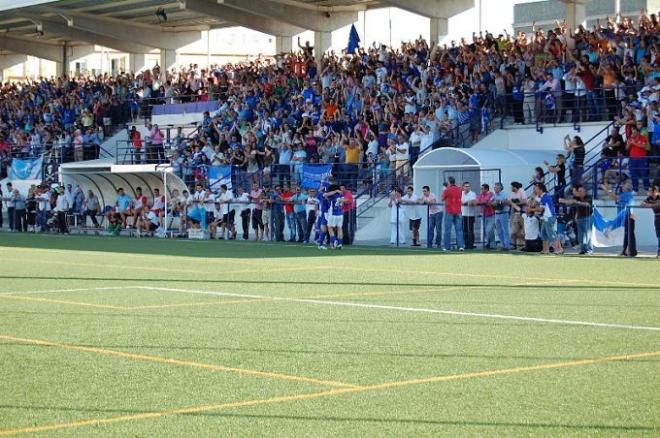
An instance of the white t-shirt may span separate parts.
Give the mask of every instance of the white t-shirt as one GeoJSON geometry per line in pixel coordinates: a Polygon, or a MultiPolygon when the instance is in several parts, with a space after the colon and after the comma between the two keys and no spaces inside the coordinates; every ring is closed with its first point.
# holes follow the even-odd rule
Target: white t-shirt
{"type": "Polygon", "coordinates": [[[164,196],[160,195],[162,196],[155,197],[154,200],[153,205],[151,209],[152,211],[159,210],[164,210],[165,203],[164,200],[164,196]]]}
{"type": "Polygon", "coordinates": [[[205,199],[203,207],[207,212],[210,212],[214,213],[215,211],[215,200],[216,198],[214,194],[210,193],[205,199]]]}
{"type": "Polygon", "coordinates": [[[236,203],[236,208],[242,210],[249,209],[253,206],[250,203],[250,197],[248,193],[245,192],[236,198],[235,199],[236,203]]]}
{"type": "Polygon", "coordinates": [[[407,194],[402,197],[403,209],[401,209],[405,211],[405,216],[409,219],[414,220],[422,218],[419,212],[419,205],[417,205],[419,198],[417,195],[413,194],[410,196],[407,194]]]}
{"type": "Polygon", "coordinates": [[[229,202],[233,201],[233,197],[231,193],[228,191],[224,193],[219,195],[218,200],[219,201],[221,202],[219,210],[220,214],[224,215],[229,213],[229,202]]]}
{"type": "MultiPolygon", "coordinates": [[[[477,206],[472,206],[462,205],[462,215],[465,216],[477,216],[477,206]]],[[[467,192],[469,193],[462,192],[462,204],[464,204],[470,201],[475,201],[477,197],[475,193],[471,191],[467,192]]]]}
{"type": "Polygon", "coordinates": [[[405,143],[397,144],[396,146],[397,150],[395,155],[397,161],[404,161],[409,160],[410,156],[409,151],[410,153],[410,146],[408,142],[403,142],[405,143]],[[406,151],[404,152],[400,152],[399,149],[404,150],[406,151]]]}
{"type": "Polygon", "coordinates": [[[525,240],[536,240],[539,236],[540,231],[539,224],[539,219],[535,216],[530,216],[526,214],[523,216],[524,224],[525,240]]]}

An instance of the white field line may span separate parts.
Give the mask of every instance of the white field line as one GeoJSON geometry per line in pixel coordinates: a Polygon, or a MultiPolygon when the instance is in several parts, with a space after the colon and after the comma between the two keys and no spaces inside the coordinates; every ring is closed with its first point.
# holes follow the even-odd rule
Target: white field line
{"type": "Polygon", "coordinates": [[[91,291],[114,290],[123,290],[133,288],[133,286],[116,286],[114,287],[95,287],[83,288],[61,289],[42,290],[30,291],[20,291],[6,292],[0,293],[0,295],[11,295],[44,294],[54,293],[77,292],[91,291]]]}
{"type": "Polygon", "coordinates": [[[636,330],[653,331],[660,332],[660,327],[634,325],[573,320],[568,320],[549,318],[528,317],[524,316],[469,312],[425,308],[393,306],[389,305],[360,303],[352,302],[311,299],[281,297],[255,294],[246,294],[211,291],[190,290],[186,289],[151,287],[149,286],[132,286],[137,289],[164,291],[195,294],[236,297],[245,298],[260,298],[281,301],[309,304],[339,306],[374,309],[408,312],[439,314],[445,315],[523,321],[551,324],[585,326],[591,327],[636,330]]]}

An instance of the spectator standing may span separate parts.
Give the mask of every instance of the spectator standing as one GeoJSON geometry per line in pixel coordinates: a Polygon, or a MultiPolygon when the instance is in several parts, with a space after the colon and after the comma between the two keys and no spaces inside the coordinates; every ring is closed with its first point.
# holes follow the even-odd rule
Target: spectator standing
{"type": "Polygon", "coordinates": [[[477,205],[481,206],[481,212],[483,220],[483,233],[484,231],[483,245],[484,249],[493,249],[496,247],[495,234],[495,211],[492,206],[492,200],[495,195],[491,192],[488,184],[482,184],[480,193],[477,197],[477,205]]]}
{"type": "Polygon", "coordinates": [[[650,146],[648,136],[641,134],[639,128],[635,125],[631,125],[631,134],[627,141],[626,148],[630,158],[629,162],[630,174],[632,182],[632,192],[639,192],[639,179],[643,179],[644,188],[647,192],[650,188],[649,171],[649,166],[647,156],[650,146]]]}
{"type": "Polygon", "coordinates": [[[592,223],[593,205],[592,198],[588,195],[584,186],[580,185],[573,188],[573,199],[560,199],[559,202],[574,207],[574,216],[577,226],[577,236],[580,247],[580,254],[592,254],[592,248],[591,241],[592,223]]]}
{"type": "Polygon", "coordinates": [[[82,216],[82,226],[86,226],[86,220],[88,216],[90,218],[95,228],[99,228],[99,224],[97,218],[97,216],[101,214],[101,208],[100,203],[97,196],[93,192],[92,190],[88,190],[87,196],[85,200],[84,207],[84,212],[82,216]]]}
{"type": "Polygon", "coordinates": [[[571,159],[570,173],[571,181],[571,185],[574,186],[581,184],[585,158],[586,154],[586,150],[583,142],[580,136],[575,136],[571,140],[569,136],[565,136],[565,149],[571,159]]]}
{"type": "Polygon", "coordinates": [[[274,187],[274,191],[271,195],[271,202],[273,226],[274,227],[273,232],[276,241],[280,242],[284,242],[284,228],[285,216],[284,209],[281,197],[282,195],[282,188],[279,184],[274,187]]]}
{"type": "Polygon", "coordinates": [[[511,243],[513,249],[523,249],[525,245],[524,222],[523,218],[524,208],[527,202],[527,198],[521,183],[515,181],[511,183],[511,193],[509,196],[510,208],[511,206],[510,219],[511,243]]]}
{"type": "Polygon", "coordinates": [[[150,132],[150,137],[152,148],[152,152],[151,163],[160,163],[165,161],[164,142],[164,136],[158,125],[154,124],[150,132]]]}
{"type": "Polygon", "coordinates": [[[651,208],[654,213],[654,223],[656,235],[658,242],[657,257],[660,257],[660,186],[657,182],[653,185],[652,190],[649,191],[649,195],[641,204],[642,207],[651,208]]]}
{"type": "Polygon", "coordinates": [[[252,211],[252,227],[255,233],[255,241],[263,240],[264,234],[263,204],[262,199],[262,191],[257,183],[253,183],[251,191],[249,196],[253,206],[252,211]]]}
{"type": "Polygon", "coordinates": [[[458,251],[464,251],[464,244],[461,213],[462,211],[462,190],[455,185],[455,178],[451,175],[447,181],[447,186],[442,194],[442,199],[445,205],[444,224],[444,237],[443,235],[444,244],[443,251],[449,251],[451,248],[451,231],[453,226],[455,231],[456,243],[458,251]]]}
{"type": "Polygon", "coordinates": [[[353,245],[354,237],[356,226],[355,202],[352,191],[346,186],[342,184],[339,189],[342,191],[342,197],[344,200],[342,204],[343,214],[343,221],[342,225],[343,229],[343,244],[353,245]]]}
{"type": "Polygon", "coordinates": [[[48,227],[47,223],[49,214],[51,210],[50,196],[50,192],[47,187],[40,187],[37,194],[36,198],[37,202],[37,225],[40,231],[44,232],[48,231],[48,227]]]}
{"type": "Polygon", "coordinates": [[[423,186],[422,191],[423,194],[421,199],[421,203],[427,206],[428,222],[427,248],[433,248],[434,240],[436,247],[441,248],[442,234],[442,226],[443,214],[437,199],[436,195],[432,193],[429,186],[423,186]]]}
{"type": "Polygon", "coordinates": [[[54,210],[57,216],[58,230],[59,234],[69,234],[66,215],[70,208],[68,197],[66,196],[64,187],[60,186],[58,190],[58,195],[56,201],[54,210]]]}
{"type": "Polygon", "coordinates": [[[242,186],[239,186],[237,192],[237,196],[235,200],[240,209],[241,224],[242,228],[242,234],[243,240],[248,240],[249,238],[250,221],[251,213],[251,198],[250,194],[246,193],[242,186]]]}
{"type": "Polygon", "coordinates": [[[26,200],[24,196],[20,194],[19,189],[14,189],[12,193],[12,200],[14,207],[14,229],[19,232],[27,232],[26,200]]]}
{"type": "Polygon", "coordinates": [[[462,188],[461,202],[462,208],[462,216],[463,236],[466,249],[475,249],[475,235],[474,228],[477,211],[477,196],[471,189],[471,184],[468,182],[464,182],[462,188]]]}
{"type": "Polygon", "coordinates": [[[554,242],[554,254],[563,254],[563,250],[555,229],[556,223],[556,212],[553,197],[548,193],[545,184],[537,183],[534,190],[536,195],[539,199],[539,204],[533,211],[540,213],[542,218],[541,231],[541,238],[543,241],[543,254],[549,254],[550,245],[554,242]]]}
{"type": "Polygon", "coordinates": [[[289,242],[296,242],[296,224],[294,212],[294,208],[292,200],[294,193],[290,189],[288,185],[284,185],[279,199],[284,209],[284,212],[288,229],[289,229],[289,242]]]}
{"type": "Polygon", "coordinates": [[[509,198],[503,190],[503,186],[500,182],[494,184],[494,193],[491,204],[495,212],[495,224],[497,235],[500,241],[502,250],[507,251],[511,249],[509,222],[509,207],[510,203],[509,198]]]}
{"type": "Polygon", "coordinates": [[[142,143],[141,132],[137,131],[136,126],[133,126],[130,133],[129,138],[131,142],[133,149],[133,153],[134,157],[133,161],[136,165],[142,163],[141,151],[142,149],[142,143]]]}
{"type": "Polygon", "coordinates": [[[14,231],[15,227],[16,212],[15,205],[14,192],[13,185],[10,181],[6,184],[7,194],[6,203],[7,205],[8,223],[10,231],[14,231]]]}
{"type": "Polygon", "coordinates": [[[400,188],[396,187],[391,193],[388,205],[390,208],[390,220],[391,228],[390,245],[405,245],[405,236],[401,226],[405,219],[405,212],[403,208],[401,208],[401,204],[403,192],[400,188]]]}
{"type": "Polygon", "coordinates": [[[555,186],[554,190],[557,197],[563,197],[563,193],[566,187],[566,167],[565,163],[566,159],[564,154],[558,154],[556,157],[556,165],[550,165],[547,161],[543,161],[549,173],[555,174],[556,178],[555,186]]]}
{"type": "Polygon", "coordinates": [[[318,193],[316,189],[309,188],[308,192],[308,196],[305,204],[306,214],[306,220],[307,226],[305,234],[305,238],[304,242],[309,243],[311,239],[312,228],[315,228],[317,221],[319,205],[318,193]]]}
{"type": "Polygon", "coordinates": [[[297,186],[291,199],[293,203],[293,212],[296,231],[297,242],[301,243],[304,242],[307,228],[307,220],[306,207],[307,195],[301,190],[300,186],[297,186]]]}
{"type": "Polygon", "coordinates": [[[421,216],[419,210],[419,197],[415,194],[412,186],[407,186],[406,193],[402,198],[401,203],[404,207],[405,215],[409,222],[409,226],[412,236],[412,246],[422,246],[419,242],[419,231],[421,223],[421,216]]]}
{"type": "Polygon", "coordinates": [[[635,257],[637,253],[635,230],[635,216],[632,207],[634,203],[634,196],[631,181],[625,181],[621,187],[621,193],[617,194],[605,184],[605,188],[610,198],[616,202],[617,212],[625,211],[624,226],[624,239],[622,252],[619,254],[622,256],[628,256],[635,257]]]}

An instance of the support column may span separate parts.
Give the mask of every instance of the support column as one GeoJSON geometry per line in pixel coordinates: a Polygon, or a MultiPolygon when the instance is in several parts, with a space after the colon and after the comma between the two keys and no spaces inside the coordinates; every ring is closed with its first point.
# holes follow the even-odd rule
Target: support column
{"type": "Polygon", "coordinates": [[[176,51],[169,49],[160,49],[160,60],[159,62],[161,74],[161,80],[165,80],[166,76],[166,72],[170,70],[175,66],[176,62],[176,51]]]}
{"type": "Polygon", "coordinates": [[[448,18],[438,17],[430,18],[430,42],[440,43],[441,39],[447,36],[449,32],[449,22],[448,18]]]}
{"type": "Polygon", "coordinates": [[[138,74],[144,69],[146,62],[144,53],[129,53],[129,67],[128,69],[130,73],[138,74]]]}
{"type": "Polygon", "coordinates": [[[69,72],[69,52],[68,54],[69,49],[68,42],[64,41],[62,49],[62,64],[57,66],[57,74],[61,76],[61,77],[68,76],[69,72]]]}
{"type": "Polygon", "coordinates": [[[566,21],[567,25],[575,31],[579,25],[586,25],[586,0],[573,0],[566,2],[566,21]]]}
{"type": "Polygon", "coordinates": [[[332,42],[332,36],[331,32],[324,32],[314,31],[314,54],[316,61],[319,76],[322,70],[322,60],[324,53],[330,49],[332,42]]]}
{"type": "Polygon", "coordinates": [[[292,37],[288,36],[275,36],[275,54],[286,53],[290,52],[293,46],[293,42],[292,37]]]}

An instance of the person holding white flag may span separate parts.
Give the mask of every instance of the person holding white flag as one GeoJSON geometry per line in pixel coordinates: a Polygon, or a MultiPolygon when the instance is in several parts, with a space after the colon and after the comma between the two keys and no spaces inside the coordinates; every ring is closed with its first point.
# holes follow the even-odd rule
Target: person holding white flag
{"type": "Polygon", "coordinates": [[[630,256],[635,257],[637,254],[635,231],[635,216],[632,209],[634,198],[631,182],[628,180],[622,184],[621,193],[617,194],[606,185],[605,188],[610,198],[616,202],[617,210],[617,218],[613,221],[606,221],[605,227],[602,226],[602,219],[599,212],[594,211],[594,246],[614,246],[613,241],[620,241],[620,235],[623,231],[623,248],[620,256],[630,256]],[[605,245],[601,244],[601,235],[607,239],[605,245]]]}

